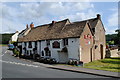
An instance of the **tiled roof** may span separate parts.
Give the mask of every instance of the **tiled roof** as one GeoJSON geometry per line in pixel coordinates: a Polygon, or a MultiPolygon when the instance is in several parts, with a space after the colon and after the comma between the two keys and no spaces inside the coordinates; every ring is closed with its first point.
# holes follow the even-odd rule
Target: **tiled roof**
{"type": "Polygon", "coordinates": [[[18,41],[19,42],[36,41],[39,40],[56,39],[65,38],[76,37],[80,37],[81,33],[82,33],[86,23],[89,22],[91,27],[92,28],[96,26],[98,20],[97,18],[93,18],[93,19],[86,20],[77,22],[69,23],[71,22],[67,19],[61,21],[55,22],[52,26],[52,23],[44,25],[38,26],[32,29],[27,35],[22,38],[19,38],[18,41]]]}

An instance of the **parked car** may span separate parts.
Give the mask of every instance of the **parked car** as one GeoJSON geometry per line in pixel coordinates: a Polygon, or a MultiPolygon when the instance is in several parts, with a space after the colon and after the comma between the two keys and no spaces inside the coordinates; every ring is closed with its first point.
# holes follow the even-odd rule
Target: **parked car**
{"type": "Polygon", "coordinates": [[[8,48],[9,50],[13,50],[15,48],[13,44],[8,44],[8,48]]]}

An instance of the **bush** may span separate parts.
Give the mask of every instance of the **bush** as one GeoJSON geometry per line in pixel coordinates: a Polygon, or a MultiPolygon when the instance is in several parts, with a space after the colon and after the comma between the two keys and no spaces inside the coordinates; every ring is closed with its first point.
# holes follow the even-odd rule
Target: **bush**
{"type": "Polygon", "coordinates": [[[19,56],[20,55],[20,51],[19,51],[15,48],[14,47],[13,52],[15,56],[19,56]]]}

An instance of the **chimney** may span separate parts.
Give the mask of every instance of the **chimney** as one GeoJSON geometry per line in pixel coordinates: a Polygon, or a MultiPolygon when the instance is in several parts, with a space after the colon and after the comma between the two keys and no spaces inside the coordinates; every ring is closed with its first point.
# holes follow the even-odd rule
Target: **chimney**
{"type": "Polygon", "coordinates": [[[97,19],[101,19],[101,15],[99,14],[97,14],[97,19]]]}
{"type": "Polygon", "coordinates": [[[26,28],[28,28],[28,24],[27,23],[26,28]]]}
{"type": "Polygon", "coordinates": [[[30,25],[30,28],[34,28],[34,26],[33,21],[30,25]]]}
{"type": "Polygon", "coordinates": [[[56,22],[57,21],[52,21],[52,25],[54,25],[56,22]]]}
{"type": "Polygon", "coordinates": [[[17,33],[19,33],[19,31],[14,32],[17,33]]]}

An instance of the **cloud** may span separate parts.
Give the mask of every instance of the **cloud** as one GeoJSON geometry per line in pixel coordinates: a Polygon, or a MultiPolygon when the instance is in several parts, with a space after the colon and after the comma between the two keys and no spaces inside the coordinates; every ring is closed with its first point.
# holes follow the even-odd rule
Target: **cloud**
{"type": "Polygon", "coordinates": [[[113,10],[113,14],[111,14],[108,18],[108,24],[107,25],[109,29],[106,29],[106,31],[108,34],[112,34],[115,33],[115,30],[118,29],[118,13],[117,9],[113,8],[115,9],[111,9],[112,12],[113,10]]]}
{"type": "Polygon", "coordinates": [[[60,20],[61,19],[69,18],[71,22],[72,21],[78,21],[87,19],[92,18],[97,16],[95,14],[99,13],[94,11],[90,9],[86,12],[78,12],[70,15],[60,16],[60,20]]]}
{"type": "Polygon", "coordinates": [[[0,17],[5,18],[6,18],[10,20],[14,19],[16,16],[16,12],[17,12],[15,8],[7,6],[8,5],[2,4],[1,5],[2,16],[0,17]]]}
{"type": "Polygon", "coordinates": [[[18,16],[25,18],[23,19],[27,18],[26,19],[36,18],[40,17],[39,18],[43,16],[49,16],[47,15],[54,16],[61,16],[73,13],[74,12],[79,12],[77,11],[81,12],[88,9],[93,8],[94,8],[93,4],[87,3],[78,3],[72,2],[74,3],[68,3],[56,2],[52,3],[52,2],[47,3],[44,2],[40,3],[21,3],[20,6],[22,10],[21,13],[22,14],[18,16]]]}
{"type": "MultiPolygon", "coordinates": [[[[2,19],[2,25],[1,23],[2,27],[2,32],[7,33],[13,33],[17,31],[21,31],[21,29],[24,29],[25,25],[24,25],[20,23],[16,22],[6,19],[2,19]]],[[[0,21],[1,21],[1,20],[0,19],[0,21]]]]}
{"type": "Polygon", "coordinates": [[[10,28],[12,30],[9,32],[14,32],[16,30],[20,30],[24,29],[26,24],[31,24],[29,23],[34,22],[35,25],[45,24],[51,22],[53,20],[60,20],[68,18],[71,20],[69,21],[75,21],[80,20],[78,21],[85,19],[93,17],[95,17],[96,13],[97,13],[94,9],[94,5],[92,3],[86,2],[88,3],[80,2],[75,3],[77,2],[35,2],[33,3],[29,2],[26,2],[22,3],[17,3],[17,4],[16,6],[14,2],[13,5],[5,4],[7,3],[2,4],[2,10],[3,16],[2,14],[2,19],[4,19],[2,24],[3,32],[7,32],[8,30],[8,33],[10,28]],[[6,28],[3,27],[5,26],[6,28]]]}
{"type": "Polygon", "coordinates": [[[113,14],[112,14],[108,20],[108,24],[110,27],[114,27],[118,26],[118,12],[117,12],[113,14]]]}

